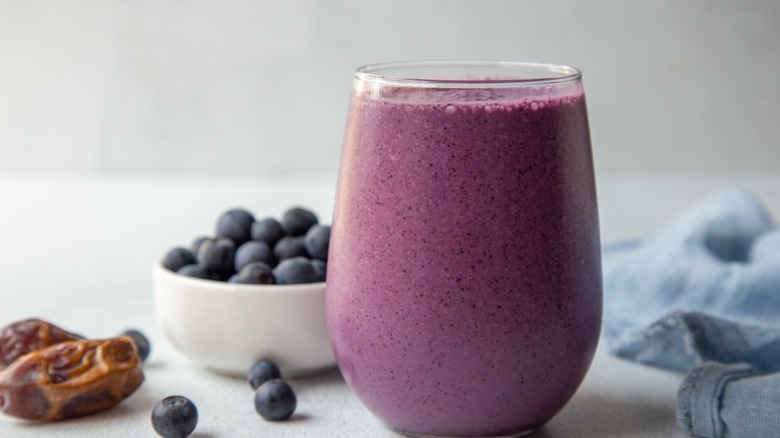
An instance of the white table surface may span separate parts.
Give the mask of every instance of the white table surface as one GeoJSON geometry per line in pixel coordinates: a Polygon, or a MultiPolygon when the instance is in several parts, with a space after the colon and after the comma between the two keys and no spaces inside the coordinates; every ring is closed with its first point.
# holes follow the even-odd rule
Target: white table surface
{"type": "MultiPolygon", "coordinates": [[[[189,363],[164,340],[153,316],[150,265],[173,245],[187,244],[196,236],[210,232],[217,216],[228,207],[245,206],[260,216],[277,215],[295,203],[317,210],[325,223],[330,219],[335,184],[332,179],[166,179],[151,177],[68,177],[7,175],[0,177],[0,325],[35,315],[90,337],[110,337],[131,326],[143,330],[152,340],[152,355],[144,367],[147,381],[135,394],[114,409],[92,416],[50,424],[20,421],[0,416],[0,437],[154,437],[149,418],[152,406],[166,395],[181,394],[190,397],[199,407],[200,420],[193,438],[242,437],[396,437],[361,406],[336,371],[322,376],[292,382],[299,398],[298,409],[290,422],[266,423],[253,410],[251,389],[244,381],[217,375],[189,363]]],[[[675,395],[682,376],[612,358],[601,348],[584,383],[569,405],[534,437],[541,438],[665,438],[685,436],[675,422],[675,395]]],[[[638,236],[656,228],[691,203],[719,189],[739,186],[753,191],[763,199],[775,216],[780,218],[780,177],[764,175],[722,175],[714,176],[632,176],[599,178],[599,191],[603,242],[638,236]]]]}

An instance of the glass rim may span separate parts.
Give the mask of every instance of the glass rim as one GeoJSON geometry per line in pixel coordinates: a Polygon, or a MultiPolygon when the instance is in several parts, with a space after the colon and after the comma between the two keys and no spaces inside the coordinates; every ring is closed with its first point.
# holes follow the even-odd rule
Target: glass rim
{"type": "Polygon", "coordinates": [[[515,61],[483,61],[435,60],[433,61],[408,61],[380,63],[364,65],[355,69],[354,74],[355,79],[368,82],[389,85],[415,87],[446,88],[514,87],[523,86],[556,84],[580,80],[582,75],[581,71],[574,67],[558,64],[515,61]],[[494,77],[486,76],[472,78],[444,78],[427,75],[402,74],[394,73],[402,70],[423,72],[425,68],[437,71],[452,70],[466,72],[470,70],[490,69],[495,73],[505,73],[509,76],[494,77]]]}

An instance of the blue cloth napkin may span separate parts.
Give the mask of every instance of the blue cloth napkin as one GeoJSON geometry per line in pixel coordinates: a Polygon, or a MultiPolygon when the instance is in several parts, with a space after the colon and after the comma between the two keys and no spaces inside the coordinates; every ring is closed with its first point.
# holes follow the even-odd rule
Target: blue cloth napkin
{"type": "Polygon", "coordinates": [[[607,245],[603,249],[603,265],[605,300],[604,334],[614,355],[649,365],[689,373],[678,394],[678,421],[690,434],[702,437],[780,437],[780,417],[774,414],[780,407],[780,396],[759,398],[750,395],[750,390],[764,389],[755,385],[767,385],[780,390],[780,361],[780,231],[760,201],[748,192],[736,189],[715,194],[693,206],[661,229],[641,239],[607,245]]]}
{"type": "Polygon", "coordinates": [[[691,434],[698,437],[765,438],[780,437],[780,423],[777,419],[778,407],[780,403],[780,373],[763,374],[748,364],[742,363],[727,364],[712,362],[707,362],[691,370],[682,384],[678,396],[678,423],[691,434]]]}

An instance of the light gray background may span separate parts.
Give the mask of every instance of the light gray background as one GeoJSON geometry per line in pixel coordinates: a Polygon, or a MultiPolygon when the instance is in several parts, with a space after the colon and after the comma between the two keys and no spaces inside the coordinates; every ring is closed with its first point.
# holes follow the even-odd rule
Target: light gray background
{"type": "Polygon", "coordinates": [[[780,6],[776,0],[738,1],[626,1],[396,0],[392,1],[300,0],[270,1],[132,0],[0,0],[0,172],[235,174],[266,177],[294,173],[335,175],[353,67],[383,61],[439,58],[523,60],[569,64],[583,69],[598,173],[687,172],[771,172],[780,168],[780,6]]]}

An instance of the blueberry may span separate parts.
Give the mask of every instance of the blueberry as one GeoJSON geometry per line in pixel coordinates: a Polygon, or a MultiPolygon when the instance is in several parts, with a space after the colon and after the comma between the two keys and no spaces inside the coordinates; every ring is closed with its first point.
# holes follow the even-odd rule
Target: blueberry
{"type": "Polygon", "coordinates": [[[309,257],[308,251],[306,249],[305,240],[305,236],[292,237],[294,236],[285,236],[274,246],[273,251],[275,257],[279,261],[297,256],[309,257]]]}
{"type": "Polygon", "coordinates": [[[198,412],[196,407],[188,398],[181,396],[169,396],[157,403],[152,410],[151,419],[153,427],[158,434],[165,438],[184,438],[190,435],[194,430],[197,424],[198,418],[198,412]]]}
{"type": "Polygon", "coordinates": [[[219,273],[230,272],[233,268],[233,261],[235,250],[235,246],[232,240],[224,237],[219,237],[205,240],[200,246],[197,256],[197,264],[208,271],[219,273]]]}
{"type": "Polygon", "coordinates": [[[315,268],[316,276],[315,282],[322,282],[326,281],[326,274],[327,266],[325,261],[318,259],[312,259],[311,262],[312,266],[315,268]]]}
{"type": "Polygon", "coordinates": [[[148,357],[150,353],[150,344],[147,337],[142,333],[135,329],[126,329],[121,335],[130,337],[135,345],[138,354],[141,361],[145,361],[148,357]]]}
{"type": "Polygon", "coordinates": [[[274,362],[267,360],[259,360],[251,367],[247,374],[247,380],[252,388],[256,390],[261,385],[267,381],[280,378],[281,377],[281,373],[278,367],[274,362]]]}
{"type": "Polygon", "coordinates": [[[317,281],[317,274],[315,269],[310,260],[304,257],[294,257],[280,262],[273,271],[273,275],[277,284],[289,284],[312,283],[317,281]]]}
{"type": "Polygon", "coordinates": [[[297,400],[294,392],[290,386],[284,381],[280,379],[272,379],[260,385],[255,392],[254,401],[256,411],[265,419],[271,421],[280,421],[288,419],[293,413],[297,404],[297,400]]]}
{"type": "Polygon", "coordinates": [[[232,268],[228,271],[220,272],[210,272],[210,274],[209,279],[215,281],[223,282],[227,282],[233,275],[237,274],[232,268]]]}
{"type": "Polygon", "coordinates": [[[258,241],[248,241],[239,247],[236,251],[234,258],[234,267],[236,271],[240,271],[246,265],[251,262],[262,262],[269,266],[273,266],[275,263],[275,259],[272,251],[268,245],[264,242],[258,241]]]}
{"type": "Polygon", "coordinates": [[[219,218],[217,222],[216,231],[217,237],[224,237],[230,239],[238,246],[249,240],[251,236],[250,232],[254,219],[253,215],[246,210],[238,208],[234,208],[223,213],[219,218]]]}
{"type": "Polygon", "coordinates": [[[176,272],[180,268],[185,265],[194,263],[193,253],[188,249],[180,247],[175,247],[166,254],[162,262],[163,267],[171,271],[176,272]]]}
{"type": "Polygon", "coordinates": [[[178,270],[176,272],[181,275],[197,278],[204,279],[210,279],[210,274],[207,270],[196,264],[190,264],[182,267],[178,270]]]}
{"type": "Polygon", "coordinates": [[[237,283],[246,284],[274,284],[274,277],[271,269],[267,264],[260,262],[250,262],[242,268],[238,274],[237,283]]]}
{"type": "Polygon", "coordinates": [[[305,236],[305,245],[308,253],[313,259],[327,260],[331,227],[326,225],[315,225],[309,229],[305,236]]]}
{"type": "Polygon", "coordinates": [[[237,273],[232,275],[228,278],[227,283],[231,283],[236,284],[234,283],[239,283],[238,279],[238,275],[237,273]]]}
{"type": "Polygon", "coordinates": [[[284,232],[280,223],[275,218],[266,218],[253,223],[251,229],[251,237],[253,240],[266,242],[271,248],[284,236],[284,232]]]}
{"type": "Polygon", "coordinates": [[[206,236],[203,236],[196,238],[193,242],[191,246],[191,250],[193,257],[194,260],[197,260],[197,256],[199,249],[203,242],[209,239],[211,237],[206,236]]]}
{"type": "Polygon", "coordinates": [[[287,235],[294,236],[300,236],[305,235],[308,230],[313,226],[318,223],[318,219],[315,214],[308,210],[298,207],[290,209],[284,213],[281,224],[283,229],[287,235]]]}

